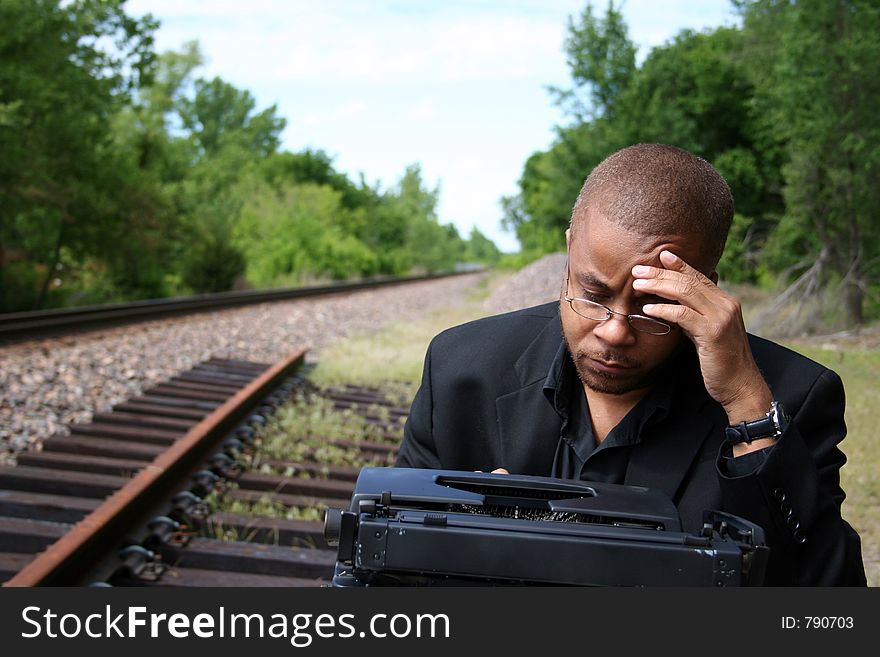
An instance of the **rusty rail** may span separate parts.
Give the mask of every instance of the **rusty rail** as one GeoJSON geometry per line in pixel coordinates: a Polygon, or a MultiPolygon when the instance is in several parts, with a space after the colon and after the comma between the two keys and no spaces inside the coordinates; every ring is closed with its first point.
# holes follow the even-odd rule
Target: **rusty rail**
{"type": "Polygon", "coordinates": [[[117,538],[135,518],[139,517],[166,495],[170,486],[205,457],[216,441],[232,428],[258,404],[260,399],[303,363],[306,350],[297,350],[259,376],[214,410],[125,484],[3,585],[9,587],[27,587],[53,585],[62,585],[80,575],[89,562],[91,553],[117,538]]]}

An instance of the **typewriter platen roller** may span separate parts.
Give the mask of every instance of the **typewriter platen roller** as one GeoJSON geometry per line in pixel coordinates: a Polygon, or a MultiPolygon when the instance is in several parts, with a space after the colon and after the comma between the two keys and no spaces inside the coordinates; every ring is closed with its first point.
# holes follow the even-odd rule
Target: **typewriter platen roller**
{"type": "Polygon", "coordinates": [[[327,509],[324,530],[327,543],[339,547],[333,586],[457,585],[707,586],[741,586],[762,584],[768,553],[762,528],[741,518],[717,511],[706,511],[701,532],[683,533],[678,512],[671,500],[659,491],[638,487],[527,476],[406,468],[365,468],[360,472],[349,509],[327,509]]]}

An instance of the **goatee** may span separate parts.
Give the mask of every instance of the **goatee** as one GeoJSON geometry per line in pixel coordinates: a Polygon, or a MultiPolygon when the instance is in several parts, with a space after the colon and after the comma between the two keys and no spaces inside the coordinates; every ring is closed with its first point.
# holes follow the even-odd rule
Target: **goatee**
{"type": "Polygon", "coordinates": [[[569,353],[579,378],[583,385],[596,392],[614,395],[623,395],[633,391],[649,387],[653,382],[655,377],[653,372],[645,373],[641,372],[639,363],[621,354],[610,350],[599,353],[587,353],[580,350],[574,351],[563,335],[569,353]],[[607,363],[613,363],[627,369],[622,370],[619,374],[609,373],[596,369],[589,364],[591,359],[607,363]]]}

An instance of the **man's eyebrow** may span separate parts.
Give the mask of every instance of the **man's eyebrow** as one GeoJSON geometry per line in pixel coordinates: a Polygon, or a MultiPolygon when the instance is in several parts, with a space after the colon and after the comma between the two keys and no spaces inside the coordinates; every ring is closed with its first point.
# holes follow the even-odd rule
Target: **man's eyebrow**
{"type": "Polygon", "coordinates": [[[609,292],[611,291],[610,286],[593,274],[588,272],[583,273],[577,273],[576,277],[581,286],[585,288],[591,288],[598,291],[609,292]]]}

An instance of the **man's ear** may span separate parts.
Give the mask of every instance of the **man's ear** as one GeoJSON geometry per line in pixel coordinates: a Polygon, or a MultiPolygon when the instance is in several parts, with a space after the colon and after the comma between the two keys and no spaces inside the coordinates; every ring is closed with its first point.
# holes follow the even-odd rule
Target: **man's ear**
{"type": "Polygon", "coordinates": [[[717,272],[713,270],[709,277],[713,284],[717,284],[719,280],[719,276],[717,272]]]}

